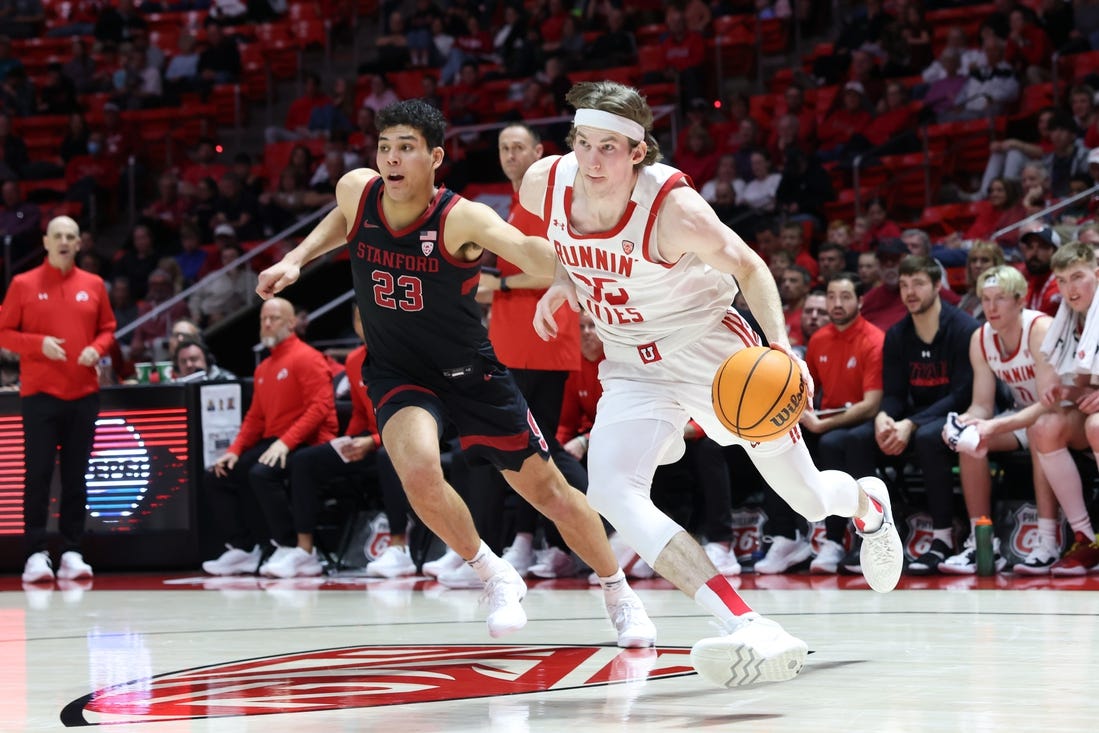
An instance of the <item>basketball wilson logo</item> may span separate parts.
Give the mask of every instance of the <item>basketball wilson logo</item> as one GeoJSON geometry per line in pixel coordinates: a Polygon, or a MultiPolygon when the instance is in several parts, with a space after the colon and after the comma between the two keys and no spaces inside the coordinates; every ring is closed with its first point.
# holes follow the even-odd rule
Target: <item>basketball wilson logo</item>
{"type": "Polygon", "coordinates": [[[804,398],[804,389],[792,395],[789,401],[770,418],[770,422],[776,427],[781,427],[787,423],[791,418],[800,416],[800,406],[804,398]]]}
{"type": "Polygon", "coordinates": [[[688,648],[620,649],[612,647],[515,645],[440,646],[359,646],[316,650],[220,664],[134,680],[95,691],[68,704],[60,716],[66,727],[80,726],[364,708],[564,690],[693,674],[688,648]]]}

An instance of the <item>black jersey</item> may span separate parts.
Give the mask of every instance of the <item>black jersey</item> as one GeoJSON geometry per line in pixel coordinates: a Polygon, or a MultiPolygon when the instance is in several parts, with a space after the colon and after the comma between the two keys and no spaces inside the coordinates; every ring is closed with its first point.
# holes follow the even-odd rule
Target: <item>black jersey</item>
{"type": "Polygon", "coordinates": [[[428,388],[442,388],[473,372],[479,355],[492,354],[479,303],[475,301],[481,266],[480,259],[470,262],[460,261],[446,251],[443,233],[448,213],[462,197],[441,187],[422,216],[402,230],[393,230],[385,220],[380,204],[385,181],[379,176],[367,184],[359,204],[354,230],[347,236],[353,276],[368,352],[367,368],[370,375],[404,375],[428,388]]]}

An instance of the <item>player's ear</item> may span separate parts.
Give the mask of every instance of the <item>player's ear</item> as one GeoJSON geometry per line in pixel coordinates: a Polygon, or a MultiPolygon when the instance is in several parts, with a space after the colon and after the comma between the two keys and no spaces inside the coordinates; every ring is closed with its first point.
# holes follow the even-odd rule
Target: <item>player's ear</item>
{"type": "Polygon", "coordinates": [[[433,161],[432,165],[433,169],[438,169],[441,165],[445,156],[445,152],[444,148],[440,146],[432,149],[432,157],[433,161]]]}
{"type": "Polygon", "coordinates": [[[647,145],[645,141],[640,141],[633,149],[631,153],[631,160],[635,165],[643,161],[647,153],[647,145]]]}

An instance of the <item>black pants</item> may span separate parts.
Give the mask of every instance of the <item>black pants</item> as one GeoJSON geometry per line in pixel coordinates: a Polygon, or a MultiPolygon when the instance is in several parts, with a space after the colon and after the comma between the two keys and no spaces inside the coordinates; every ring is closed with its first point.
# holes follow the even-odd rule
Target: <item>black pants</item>
{"type": "MultiPolygon", "coordinates": [[[[569,372],[543,370],[509,369],[527,402],[528,406],[548,445],[550,455],[570,485],[584,492],[587,490],[587,473],[581,464],[559,444],[556,438],[563,398],[564,386],[569,372]]],[[[463,497],[470,509],[479,533],[486,543],[497,553],[502,551],[504,543],[511,539],[503,537],[503,506],[511,487],[493,467],[474,466],[459,472],[458,484],[464,484],[463,497]]],[[[540,514],[521,498],[516,511],[515,528],[517,532],[534,533],[540,521],[540,514]]],[[[554,524],[548,521],[541,521],[548,545],[563,548],[567,547],[554,524]]]]}
{"type": "MultiPolygon", "coordinates": [[[[214,525],[219,541],[227,542],[234,547],[248,551],[256,544],[264,546],[274,537],[268,524],[258,496],[269,496],[281,491],[284,503],[286,494],[283,484],[289,473],[288,468],[272,467],[259,463],[258,459],[277,438],[264,438],[251,448],[243,452],[233,469],[222,478],[210,472],[206,474],[207,484],[214,525]]],[[[292,451],[286,460],[289,467],[293,455],[292,451]]]]}
{"type": "MultiPolygon", "coordinates": [[[[953,490],[954,486],[953,468],[957,463],[957,455],[953,453],[942,439],[941,432],[946,420],[942,417],[918,426],[911,438],[904,454],[905,458],[913,462],[923,475],[928,511],[931,516],[934,529],[953,528],[954,508],[953,490]]],[[[850,472],[857,477],[873,475],[878,461],[885,459],[875,441],[873,420],[852,429],[844,447],[850,472]]]]}
{"type": "Polygon", "coordinates": [[[64,551],[79,551],[85,524],[87,498],[85,478],[94,438],[95,423],[99,410],[99,394],[95,393],[76,400],[65,400],[41,393],[22,398],[21,405],[24,439],[25,469],[24,520],[25,543],[28,555],[47,549],[47,528],[50,488],[56,459],[60,456],[60,476],[61,490],[59,514],[59,527],[64,551]]]}
{"type": "Polygon", "coordinates": [[[376,486],[381,487],[383,501],[392,534],[403,534],[408,523],[409,505],[398,478],[384,449],[368,455],[361,460],[345,463],[329,443],[325,443],[296,450],[290,465],[290,500],[293,510],[291,518],[288,504],[284,500],[279,503],[277,495],[264,509],[272,534],[279,543],[285,545],[296,544],[295,534],[312,534],[316,526],[317,503],[325,484],[336,478],[347,478],[365,495],[376,486]]]}

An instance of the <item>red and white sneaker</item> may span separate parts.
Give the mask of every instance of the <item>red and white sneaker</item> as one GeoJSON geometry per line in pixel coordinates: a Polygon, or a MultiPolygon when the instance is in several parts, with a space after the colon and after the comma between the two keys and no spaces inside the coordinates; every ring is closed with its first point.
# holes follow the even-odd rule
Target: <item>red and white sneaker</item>
{"type": "Polygon", "coordinates": [[[1084,576],[1090,571],[1099,567],[1099,542],[1091,541],[1082,532],[1076,531],[1074,537],[1074,543],[1068,552],[1058,561],[1051,566],[1050,573],[1055,576],[1084,576]]]}

